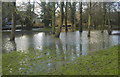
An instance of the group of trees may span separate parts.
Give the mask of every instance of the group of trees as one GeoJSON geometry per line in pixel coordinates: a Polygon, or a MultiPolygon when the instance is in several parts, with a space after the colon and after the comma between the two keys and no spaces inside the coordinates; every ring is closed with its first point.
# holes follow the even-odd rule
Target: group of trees
{"type": "MultiPolygon", "coordinates": [[[[104,31],[104,29],[108,29],[108,33],[111,34],[111,25],[118,25],[118,7],[117,9],[118,3],[116,2],[40,2],[36,2],[39,6],[41,10],[40,16],[42,20],[42,23],[44,23],[44,27],[50,27],[51,24],[52,29],[52,33],[55,34],[55,37],[59,37],[62,30],[63,25],[65,24],[65,29],[66,33],[69,29],[68,28],[68,24],[71,24],[71,30],[74,31],[78,28],[81,33],[83,31],[83,27],[86,26],[87,26],[88,32],[88,37],[90,37],[90,33],[91,27],[95,27],[101,29],[101,33],[105,32],[104,31]],[[60,21],[59,22],[59,23],[56,22],[60,21]],[[56,27],[57,25],[57,29],[56,27]]],[[[31,27],[33,23],[33,16],[31,14],[31,9],[33,9],[30,6],[31,5],[29,1],[29,5],[27,8],[26,24],[30,30],[33,27],[31,27]]],[[[13,6],[14,7],[15,7],[10,14],[12,15],[13,25],[12,32],[13,30],[12,35],[14,35],[15,29],[15,21],[14,23],[16,11],[15,10],[16,6],[14,1],[13,6]]],[[[22,14],[21,19],[25,16],[23,15],[22,14]]],[[[33,8],[34,10],[35,8],[35,7],[33,8]]],[[[4,10],[3,12],[5,12],[4,10]]],[[[13,38],[12,39],[13,41],[13,38]]]]}
{"type": "Polygon", "coordinates": [[[45,27],[46,26],[49,26],[50,22],[52,25],[52,33],[55,34],[56,32],[56,36],[59,37],[63,24],[65,24],[65,30],[67,33],[68,29],[68,20],[71,24],[71,27],[72,31],[75,31],[78,26],[80,32],[82,32],[83,28],[83,24],[85,24],[85,22],[88,27],[88,37],[90,37],[90,32],[91,26],[98,27],[99,27],[100,30],[101,28],[101,33],[103,33],[106,28],[108,29],[108,33],[111,34],[111,29],[112,25],[118,25],[118,14],[117,9],[118,9],[117,7],[118,3],[116,2],[83,2],[85,3],[81,2],[77,3],[78,2],[63,2],[59,3],[51,2],[41,2],[42,11],[43,10],[44,10],[44,14],[41,16],[44,16],[43,20],[48,19],[49,22],[44,22],[45,27]],[[55,28],[56,24],[55,18],[56,18],[59,17],[59,21],[60,21],[59,25],[58,30],[55,28]],[[45,13],[49,13],[49,16],[51,17],[45,17],[46,15],[45,13]],[[59,12],[56,12],[56,8],[59,8],[60,9],[59,12]],[[79,17],[77,20],[77,16],[79,15],[79,17]],[[47,9],[47,11],[45,10],[44,9],[47,9]],[[46,24],[47,23],[49,24],[46,24]]]}
{"type": "Polygon", "coordinates": [[[33,8],[31,4],[30,3],[29,1],[26,5],[26,10],[27,11],[23,12],[18,11],[17,7],[18,8],[16,5],[16,2],[3,2],[2,5],[2,26],[8,25],[6,24],[9,22],[13,23],[12,24],[11,29],[11,36],[10,40],[12,41],[15,40],[15,36],[16,24],[17,20],[19,20],[21,24],[21,28],[23,29],[23,25],[25,24],[26,25],[25,29],[28,30],[32,30],[33,22],[33,11],[35,10],[30,10],[33,8]],[[7,23],[6,21],[7,18],[7,23]]]}
{"type": "MultiPolygon", "coordinates": [[[[76,27],[79,27],[79,31],[82,32],[83,28],[82,27],[84,22],[85,24],[87,20],[88,32],[88,37],[90,37],[90,31],[92,24],[95,28],[96,27],[98,26],[100,30],[101,28],[101,32],[102,34],[107,27],[108,30],[108,34],[111,34],[111,29],[112,25],[118,25],[118,13],[120,13],[116,10],[118,10],[117,5],[118,7],[118,2],[92,2],[84,3],[80,2],[79,5],[79,9],[77,10],[78,7],[75,5],[79,4],[75,2],[70,3],[72,2],[66,2],[66,3],[64,2],[62,6],[64,6],[59,8],[63,8],[65,7],[65,15],[64,12],[64,11],[60,10],[60,12],[63,12],[60,14],[60,17],[62,18],[66,17],[65,18],[65,31],[68,31],[67,26],[67,20],[70,20],[66,18],[69,16],[70,17],[71,27],[72,27],[72,31],[76,30],[76,27]],[[67,14],[67,10],[66,8],[70,8],[69,12],[71,13],[69,14],[67,14]],[[79,14],[80,16],[78,20],[76,16],[79,14]],[[61,17],[61,16],[61,14],[64,15],[64,17],[61,17]],[[84,7],[86,6],[88,7],[83,9],[83,7],[84,7]],[[84,18],[85,16],[86,18],[86,19],[84,18]],[[83,18],[84,20],[84,21],[82,20],[83,18]],[[80,25],[77,25],[78,24],[80,25]]],[[[60,25],[60,26],[63,25],[63,22],[59,21],[61,22],[60,25]]],[[[63,21],[64,19],[63,19],[59,19],[63,21]]],[[[59,31],[61,31],[60,29],[59,31]]],[[[62,5],[62,2],[61,3],[62,5]]]]}

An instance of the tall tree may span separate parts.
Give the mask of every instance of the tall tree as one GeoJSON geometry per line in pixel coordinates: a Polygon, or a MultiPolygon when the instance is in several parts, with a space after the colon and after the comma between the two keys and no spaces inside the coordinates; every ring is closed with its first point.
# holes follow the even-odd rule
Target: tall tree
{"type": "Polygon", "coordinates": [[[7,24],[11,19],[12,15],[11,17],[12,13],[12,7],[11,2],[2,2],[2,26],[8,25],[7,24]],[[6,13],[6,11],[7,11],[7,12],[6,13]]]}
{"type": "Polygon", "coordinates": [[[58,27],[58,31],[56,32],[55,37],[58,37],[59,38],[62,28],[63,24],[63,19],[64,19],[63,15],[64,15],[63,9],[64,5],[64,2],[61,2],[60,5],[60,26],[58,27]]]}
{"type": "Polygon", "coordinates": [[[110,36],[111,32],[111,20],[110,17],[111,19],[110,14],[110,6],[111,4],[109,2],[108,7],[108,33],[110,36]]]}
{"type": "Polygon", "coordinates": [[[90,0],[89,4],[88,8],[89,7],[88,20],[88,37],[90,37],[90,32],[91,20],[91,0],[90,0]]]}
{"type": "Polygon", "coordinates": [[[67,32],[68,31],[67,20],[68,12],[67,14],[68,10],[67,12],[68,6],[68,2],[66,0],[65,12],[65,31],[67,32]]]}
{"type": "Polygon", "coordinates": [[[16,11],[15,13],[16,9],[16,2],[12,2],[13,7],[12,8],[12,23],[11,34],[10,41],[14,41],[15,39],[15,25],[16,27],[15,21],[16,11]]]}
{"type": "Polygon", "coordinates": [[[52,8],[51,9],[52,6],[50,2],[47,2],[49,3],[43,2],[40,3],[36,2],[40,5],[41,9],[41,17],[43,24],[44,22],[44,26],[45,28],[50,26],[48,25],[51,23],[52,17],[52,12],[51,14],[52,8]]]}
{"type": "MultiPolygon", "coordinates": [[[[117,18],[118,22],[117,20],[118,28],[120,25],[119,21],[120,19],[120,11],[117,11],[118,19],[117,18]]],[[[118,3],[118,8],[116,9],[120,9],[120,5],[119,7],[120,3],[119,1],[118,3]]]]}
{"type": "Polygon", "coordinates": [[[75,17],[76,11],[76,2],[72,2],[72,4],[70,4],[71,12],[71,19],[72,27],[72,31],[76,30],[76,26],[75,21],[76,17],[75,19],[76,15],[75,17]]]}
{"type": "Polygon", "coordinates": [[[80,2],[79,3],[80,14],[79,27],[79,31],[82,32],[82,1],[80,2]]]}
{"type": "Polygon", "coordinates": [[[33,13],[35,9],[35,1],[33,0],[33,13]]]}
{"type": "Polygon", "coordinates": [[[104,31],[104,29],[106,22],[106,2],[103,2],[103,20],[101,21],[103,21],[101,33],[105,32],[104,31]]]}
{"type": "Polygon", "coordinates": [[[52,33],[55,34],[55,2],[52,2],[52,33]]]}
{"type": "Polygon", "coordinates": [[[33,22],[33,13],[35,13],[31,11],[32,7],[31,3],[30,2],[29,0],[26,13],[27,15],[25,20],[26,26],[27,31],[28,30],[32,30],[33,22]]]}

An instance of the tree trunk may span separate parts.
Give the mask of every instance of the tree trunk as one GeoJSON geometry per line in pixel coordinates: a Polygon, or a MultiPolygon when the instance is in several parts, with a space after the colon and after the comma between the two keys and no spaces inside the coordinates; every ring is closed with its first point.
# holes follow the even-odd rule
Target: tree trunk
{"type": "Polygon", "coordinates": [[[52,33],[55,34],[55,2],[53,2],[52,15],[52,33]]]}
{"type": "Polygon", "coordinates": [[[13,2],[12,13],[12,21],[11,34],[10,41],[14,41],[15,39],[15,15],[17,14],[15,12],[16,8],[15,10],[16,6],[16,4],[17,3],[13,2]]]}
{"type": "Polygon", "coordinates": [[[104,29],[106,22],[105,24],[106,20],[105,18],[106,16],[106,4],[107,3],[103,2],[103,23],[101,33],[105,32],[104,31],[104,29]]]}
{"type": "Polygon", "coordinates": [[[58,31],[56,33],[55,37],[59,38],[62,28],[63,24],[63,13],[64,15],[63,10],[64,2],[61,2],[60,6],[61,4],[60,9],[60,26],[58,27],[58,31]]]}
{"type": "Polygon", "coordinates": [[[67,32],[68,31],[67,20],[67,14],[68,16],[67,12],[68,2],[66,2],[65,13],[65,31],[67,32]]]}
{"type": "Polygon", "coordinates": [[[90,37],[90,32],[91,20],[91,0],[90,0],[89,5],[89,9],[88,22],[88,37],[90,37]]]}
{"type": "Polygon", "coordinates": [[[35,1],[33,1],[33,11],[34,13],[35,5],[35,1]]]}
{"type": "Polygon", "coordinates": [[[21,31],[23,35],[23,30],[24,20],[21,16],[21,21],[20,19],[21,25],[21,31]]]}
{"type": "Polygon", "coordinates": [[[80,9],[80,16],[79,27],[79,31],[82,32],[82,2],[79,3],[80,9]]]}
{"type": "Polygon", "coordinates": [[[15,41],[11,41],[11,42],[13,46],[13,51],[14,51],[18,50],[16,49],[16,45],[15,41]]]}
{"type": "Polygon", "coordinates": [[[74,31],[74,27],[73,24],[74,26],[73,22],[74,24],[73,12],[72,4],[70,2],[69,6],[70,4],[70,15],[71,27],[72,31],[74,31]]]}
{"type": "Polygon", "coordinates": [[[26,17],[26,30],[32,30],[33,24],[33,17],[31,9],[32,7],[31,8],[31,4],[32,3],[28,2],[28,5],[26,13],[28,14],[28,17],[26,17]]]}
{"type": "Polygon", "coordinates": [[[71,7],[70,5],[71,9],[71,17],[72,27],[72,31],[75,31],[76,29],[75,19],[76,15],[75,17],[76,7],[76,3],[74,2],[73,2],[71,7]]]}
{"type": "Polygon", "coordinates": [[[108,15],[109,15],[108,18],[108,33],[110,36],[111,32],[111,25],[110,14],[110,2],[109,4],[108,15]]]}
{"type": "Polygon", "coordinates": [[[74,19],[74,32],[76,29],[76,2],[74,2],[73,5],[73,14],[74,16],[73,15],[74,19]]]}

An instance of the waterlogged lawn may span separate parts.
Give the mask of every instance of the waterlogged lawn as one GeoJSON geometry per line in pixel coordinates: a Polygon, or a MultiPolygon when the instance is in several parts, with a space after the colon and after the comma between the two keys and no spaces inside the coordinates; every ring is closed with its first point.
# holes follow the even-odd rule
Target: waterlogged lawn
{"type": "MultiPolygon", "coordinates": [[[[73,61],[69,62],[64,62],[62,60],[62,58],[57,58],[56,55],[52,54],[50,55],[46,55],[47,48],[45,51],[42,51],[31,49],[28,51],[20,52],[22,51],[15,51],[8,53],[3,54],[2,57],[3,64],[2,65],[2,71],[3,75],[42,75],[40,74],[45,75],[78,75],[118,75],[118,47],[120,47],[120,45],[118,46],[114,46],[108,49],[106,49],[94,52],[89,52],[88,55],[81,56],[73,61]],[[56,64],[57,66],[55,67],[51,66],[52,67],[48,67],[48,63],[50,65],[49,63],[56,64]],[[59,62],[63,62],[63,63],[65,65],[60,64],[59,62]],[[48,69],[49,68],[51,69],[48,69]]],[[[60,57],[64,56],[63,54],[62,56],[58,56],[60,57]]],[[[52,50],[51,51],[52,53],[52,50]]]]}
{"type": "Polygon", "coordinates": [[[115,46],[113,47],[108,49],[102,50],[95,52],[88,54],[90,55],[80,57],[75,61],[74,62],[67,65],[63,67],[60,67],[60,70],[52,72],[51,74],[58,74],[69,75],[67,74],[72,75],[118,75],[118,47],[120,47],[120,46],[115,46]]]}

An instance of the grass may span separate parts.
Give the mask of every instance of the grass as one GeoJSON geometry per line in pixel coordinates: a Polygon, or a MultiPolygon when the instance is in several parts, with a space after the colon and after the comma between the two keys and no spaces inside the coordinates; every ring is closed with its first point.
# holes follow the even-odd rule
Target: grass
{"type": "Polygon", "coordinates": [[[118,75],[118,47],[120,47],[120,46],[115,46],[113,47],[108,49],[102,50],[95,52],[94,51],[91,55],[91,52],[89,55],[80,57],[75,61],[72,63],[65,65],[67,66],[61,67],[60,68],[58,71],[55,71],[49,74],[56,74],[69,75],[67,74],[72,75],[118,75]]]}
{"type": "MultiPolygon", "coordinates": [[[[55,54],[49,56],[45,55],[46,51],[50,50],[49,49],[45,49],[45,50],[41,52],[41,51],[33,49],[31,49],[27,51],[21,52],[15,51],[8,53],[3,54],[2,59],[3,63],[2,68],[3,72],[2,70],[3,75],[42,75],[40,74],[45,75],[118,75],[118,47],[120,47],[120,45],[118,46],[114,46],[110,48],[93,52],[87,54],[89,55],[81,56],[75,60],[71,62],[67,63],[66,62],[64,66],[62,65],[58,66],[56,70],[51,70],[46,72],[40,71],[36,71],[35,66],[40,66],[39,68],[41,69],[44,65],[45,68],[47,66],[41,63],[45,61],[46,61],[52,58],[54,60],[50,62],[53,63],[58,62],[61,60],[56,60],[56,55],[53,55],[55,54]],[[41,53],[43,57],[36,58],[36,57],[40,56],[41,53]],[[31,72],[30,70],[29,72],[30,68],[29,66],[33,67],[32,68],[31,72]],[[35,64],[37,65],[34,66],[34,64],[35,64]]],[[[49,51],[52,52],[52,51],[53,50],[49,51]]]]}

